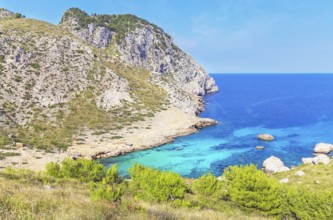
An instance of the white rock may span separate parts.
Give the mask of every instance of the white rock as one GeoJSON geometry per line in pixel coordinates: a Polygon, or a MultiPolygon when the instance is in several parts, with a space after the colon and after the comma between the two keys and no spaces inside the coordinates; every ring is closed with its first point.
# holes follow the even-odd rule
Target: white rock
{"type": "Polygon", "coordinates": [[[295,176],[304,176],[306,174],[302,171],[297,171],[295,174],[295,176]]]}
{"type": "Polygon", "coordinates": [[[281,183],[289,183],[289,179],[287,178],[283,178],[285,179],[281,179],[280,182],[281,183]]]}
{"type": "Polygon", "coordinates": [[[270,141],[274,140],[274,137],[272,135],[268,134],[259,134],[257,137],[259,140],[270,141]]]}
{"type": "Polygon", "coordinates": [[[328,156],[323,154],[321,154],[319,155],[314,158],[313,159],[313,163],[317,165],[318,164],[322,163],[326,165],[330,163],[330,160],[328,156]]]}
{"type": "Polygon", "coordinates": [[[324,143],[319,143],[317,144],[316,144],[314,149],[314,153],[322,153],[326,154],[330,153],[333,149],[333,145],[332,144],[324,143]]]}
{"type": "Polygon", "coordinates": [[[282,167],[276,172],[283,172],[288,171],[291,169],[285,166],[282,167]]]}
{"type": "Polygon", "coordinates": [[[302,162],[305,164],[312,164],[313,162],[313,158],[302,158],[302,162]]]}
{"type": "Polygon", "coordinates": [[[282,172],[290,170],[288,167],[284,166],[284,163],[280,160],[282,159],[276,158],[278,157],[271,156],[263,162],[263,166],[266,172],[271,173],[282,172]]]}

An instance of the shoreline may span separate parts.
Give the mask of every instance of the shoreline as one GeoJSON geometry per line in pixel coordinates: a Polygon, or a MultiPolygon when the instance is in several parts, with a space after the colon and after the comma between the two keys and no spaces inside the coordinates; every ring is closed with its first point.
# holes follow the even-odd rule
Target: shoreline
{"type": "Polygon", "coordinates": [[[92,160],[104,158],[109,158],[137,151],[154,148],[174,141],[175,138],[192,134],[198,132],[199,129],[218,124],[216,120],[205,118],[200,118],[183,112],[177,108],[173,107],[169,109],[158,113],[152,118],[148,118],[144,121],[134,123],[130,126],[125,127],[120,130],[105,134],[99,135],[94,134],[93,131],[84,131],[85,143],[75,143],[65,151],[47,152],[37,149],[31,149],[24,147],[13,149],[0,150],[3,153],[13,153],[17,156],[8,156],[0,161],[0,169],[7,167],[30,169],[34,171],[44,171],[47,163],[54,162],[58,163],[67,157],[83,158],[92,160]],[[113,137],[121,137],[119,139],[113,137]]]}

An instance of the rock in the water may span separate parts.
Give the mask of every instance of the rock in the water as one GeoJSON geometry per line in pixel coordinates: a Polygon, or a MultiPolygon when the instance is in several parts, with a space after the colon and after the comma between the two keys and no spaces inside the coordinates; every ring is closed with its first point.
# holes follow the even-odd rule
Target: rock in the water
{"type": "Polygon", "coordinates": [[[262,146],[256,146],[256,149],[261,150],[262,150],[266,147],[262,146]]]}
{"type": "Polygon", "coordinates": [[[272,135],[268,134],[259,134],[257,137],[259,140],[270,141],[274,140],[274,137],[272,135]]]}
{"type": "Polygon", "coordinates": [[[314,158],[313,159],[313,163],[316,164],[316,165],[321,163],[326,165],[330,163],[330,160],[328,156],[323,154],[321,154],[319,155],[314,158]]]}
{"type": "Polygon", "coordinates": [[[316,144],[314,149],[314,153],[319,153],[319,154],[323,153],[326,154],[330,153],[333,149],[333,145],[332,144],[324,143],[319,143],[317,144],[316,144]]]}
{"type": "Polygon", "coordinates": [[[295,176],[304,176],[306,174],[302,171],[297,171],[295,174],[295,176]]]}
{"type": "Polygon", "coordinates": [[[302,162],[305,164],[312,164],[313,162],[313,158],[302,158],[302,162]]]}
{"type": "Polygon", "coordinates": [[[289,179],[287,178],[283,178],[285,179],[281,179],[280,182],[281,183],[289,183],[289,179]]]}
{"type": "Polygon", "coordinates": [[[288,167],[284,166],[284,163],[280,160],[282,159],[276,158],[278,157],[271,156],[263,162],[263,166],[266,172],[271,173],[282,172],[290,170],[288,167]]]}

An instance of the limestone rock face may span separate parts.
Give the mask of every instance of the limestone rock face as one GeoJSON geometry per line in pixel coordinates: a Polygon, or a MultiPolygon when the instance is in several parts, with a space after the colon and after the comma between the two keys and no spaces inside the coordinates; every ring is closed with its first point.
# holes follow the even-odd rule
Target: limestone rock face
{"type": "Polygon", "coordinates": [[[66,19],[62,25],[63,26],[68,27],[68,26],[72,27],[70,30],[73,34],[77,36],[90,44],[95,47],[104,49],[109,45],[111,41],[112,35],[111,31],[107,28],[98,26],[94,23],[89,24],[86,28],[80,28],[79,23],[76,17],[72,17],[67,20],[66,19]]]}
{"type": "Polygon", "coordinates": [[[260,140],[266,141],[270,141],[274,140],[274,137],[272,135],[268,134],[260,134],[256,137],[260,140]]]}
{"type": "Polygon", "coordinates": [[[290,170],[288,167],[284,166],[284,163],[280,160],[282,159],[276,158],[278,157],[271,156],[263,162],[263,166],[266,172],[271,173],[282,172],[290,170]]]}
{"type": "Polygon", "coordinates": [[[319,143],[315,145],[314,149],[314,153],[324,154],[328,154],[329,153],[333,150],[333,146],[332,144],[324,143],[319,143]]]}
{"type": "Polygon", "coordinates": [[[153,24],[132,15],[115,15],[111,16],[105,15],[90,15],[77,9],[70,9],[65,14],[60,22],[59,26],[69,31],[73,34],[84,40],[91,45],[98,48],[107,49],[108,59],[113,62],[117,63],[119,62],[149,70],[153,74],[149,77],[150,82],[164,89],[168,94],[173,105],[185,112],[192,114],[198,114],[203,110],[203,106],[201,96],[210,93],[217,92],[218,88],[213,78],[209,76],[202,66],[195,62],[195,60],[175,45],[172,38],[160,28],[153,24]],[[129,23],[132,23],[126,29],[122,29],[129,23]]]}
{"type": "Polygon", "coordinates": [[[15,16],[15,14],[14,13],[2,8],[0,8],[0,18],[7,18],[15,16]]]}
{"type": "MultiPolygon", "coordinates": [[[[10,115],[15,115],[15,121],[20,125],[28,123],[33,116],[33,109],[39,109],[38,115],[44,114],[51,120],[53,114],[62,108],[58,105],[63,105],[74,99],[77,95],[93,88],[95,95],[96,103],[100,108],[109,109],[113,107],[122,106],[122,101],[133,101],[130,95],[130,87],[127,80],[108,67],[103,65],[101,60],[95,56],[93,49],[78,39],[66,34],[62,34],[60,30],[52,32],[52,28],[57,28],[51,25],[46,26],[51,30],[44,33],[36,34],[32,31],[20,33],[10,30],[8,26],[3,26],[0,21],[0,30],[6,34],[0,35],[0,55],[1,61],[0,94],[3,98],[0,101],[0,107],[11,105],[16,106],[11,109],[10,115]],[[23,42],[32,42],[31,47],[23,46],[23,42]]],[[[33,21],[22,19],[22,22],[33,23],[36,25],[43,25],[37,21],[33,21]]]]}

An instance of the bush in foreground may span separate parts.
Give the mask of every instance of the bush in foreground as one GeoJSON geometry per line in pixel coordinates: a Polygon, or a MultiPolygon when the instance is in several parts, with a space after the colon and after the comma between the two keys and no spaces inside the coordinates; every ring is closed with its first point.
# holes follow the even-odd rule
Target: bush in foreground
{"type": "Polygon", "coordinates": [[[134,193],[140,197],[147,200],[160,202],[171,201],[184,198],[185,191],[187,190],[184,180],[180,175],[171,172],[161,171],[149,168],[136,164],[128,170],[131,178],[130,184],[132,188],[134,193]]]}
{"type": "Polygon", "coordinates": [[[194,189],[200,194],[206,196],[210,196],[223,197],[222,192],[223,194],[223,188],[222,190],[223,184],[223,183],[216,178],[212,173],[208,173],[195,180],[194,185],[194,189]]]}
{"type": "Polygon", "coordinates": [[[225,182],[226,180],[230,200],[246,208],[250,208],[258,210],[267,214],[272,215],[281,216],[286,214],[286,196],[284,191],[281,185],[275,180],[268,178],[264,172],[259,170],[253,165],[247,166],[233,166],[225,169],[224,172],[225,182]]]}
{"type": "Polygon", "coordinates": [[[61,164],[51,162],[51,163],[47,164],[46,168],[46,172],[50,175],[57,178],[69,178],[78,179],[84,182],[91,182],[89,181],[97,182],[102,181],[102,180],[106,175],[106,169],[103,165],[96,162],[97,161],[80,159],[74,160],[67,158],[61,162],[61,164]]]}

